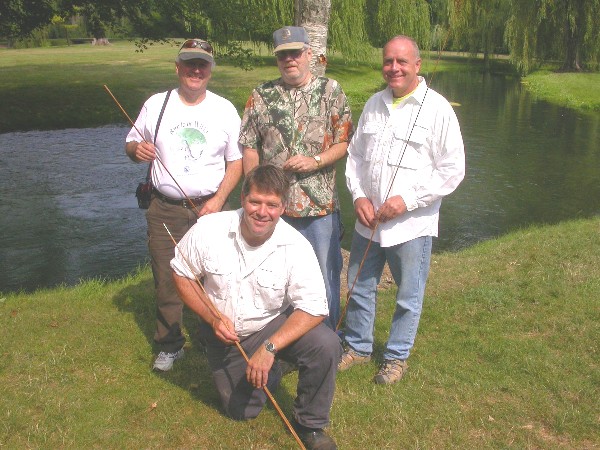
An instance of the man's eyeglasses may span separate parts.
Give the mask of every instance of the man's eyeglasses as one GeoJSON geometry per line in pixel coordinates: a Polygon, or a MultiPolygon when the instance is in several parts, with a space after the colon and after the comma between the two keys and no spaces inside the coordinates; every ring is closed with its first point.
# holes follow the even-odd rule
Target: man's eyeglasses
{"type": "Polygon", "coordinates": [[[199,48],[211,54],[213,53],[213,48],[210,43],[206,41],[195,39],[188,39],[190,40],[186,40],[180,48],[180,50],[184,48],[199,48]]]}
{"type": "Polygon", "coordinates": [[[275,56],[279,60],[284,60],[290,57],[294,59],[299,59],[306,50],[307,49],[297,49],[295,50],[286,50],[278,51],[275,56]]]}

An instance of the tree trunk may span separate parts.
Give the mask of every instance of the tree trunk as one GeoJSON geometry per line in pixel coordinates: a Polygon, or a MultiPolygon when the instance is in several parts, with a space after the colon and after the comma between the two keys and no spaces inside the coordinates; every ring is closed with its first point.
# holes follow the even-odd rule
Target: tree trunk
{"type": "MultiPolygon", "coordinates": [[[[585,14],[581,5],[584,2],[579,2],[579,8],[576,4],[576,13],[570,13],[575,15],[575,19],[574,23],[565,15],[565,33],[564,37],[565,53],[565,59],[561,71],[581,71],[581,68],[579,60],[579,49],[582,41],[581,30],[582,22],[585,14]]],[[[567,2],[567,9],[573,5],[569,2],[567,2]]]]}
{"type": "Polygon", "coordinates": [[[328,28],[331,6],[331,0],[295,0],[295,25],[304,27],[308,33],[313,54],[313,58],[311,62],[311,71],[316,75],[321,76],[325,75],[328,28]]]}

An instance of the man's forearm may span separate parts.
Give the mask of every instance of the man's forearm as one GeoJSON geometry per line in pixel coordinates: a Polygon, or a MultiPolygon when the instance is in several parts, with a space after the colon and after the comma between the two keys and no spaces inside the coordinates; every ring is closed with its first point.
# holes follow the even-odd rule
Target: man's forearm
{"type": "Polygon", "coordinates": [[[243,153],[243,171],[245,175],[249,173],[253,168],[259,165],[260,160],[258,152],[256,149],[245,147],[243,153]]]}
{"type": "Polygon", "coordinates": [[[307,332],[321,323],[325,318],[324,316],[314,316],[302,310],[296,309],[288,318],[284,324],[270,338],[277,350],[281,350],[297,340],[307,332]]]}
{"type": "Polygon", "coordinates": [[[136,149],[138,142],[135,141],[131,141],[126,143],[125,148],[125,152],[128,157],[134,162],[139,162],[139,161],[135,155],[136,149]]]}
{"type": "Polygon", "coordinates": [[[226,162],[226,169],[224,177],[217,191],[216,196],[224,203],[239,181],[242,175],[243,168],[242,163],[242,158],[234,161],[226,162]]]}
{"type": "Polygon", "coordinates": [[[210,306],[210,299],[208,299],[195,280],[185,277],[173,273],[173,280],[178,293],[184,304],[192,311],[200,317],[207,323],[212,324],[218,316],[212,312],[210,306]]]}
{"type": "Polygon", "coordinates": [[[321,166],[327,166],[332,165],[341,159],[347,154],[348,142],[340,142],[331,146],[325,151],[318,155],[321,157],[321,166]]]}

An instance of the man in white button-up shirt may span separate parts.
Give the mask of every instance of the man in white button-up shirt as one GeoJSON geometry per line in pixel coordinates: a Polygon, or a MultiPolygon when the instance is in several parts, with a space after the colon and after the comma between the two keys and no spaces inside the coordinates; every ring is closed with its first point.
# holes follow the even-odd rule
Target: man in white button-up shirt
{"type": "Polygon", "coordinates": [[[414,40],[405,36],[396,36],[384,46],[382,74],[388,86],[367,101],[350,145],[346,169],[347,186],[352,194],[357,221],[354,232],[348,271],[349,289],[355,282],[348,305],[345,328],[345,351],[337,369],[345,370],[357,364],[370,362],[373,346],[373,333],[377,288],[386,260],[397,285],[396,308],[383,356],[383,364],[373,380],[380,385],[400,381],[407,367],[406,363],[416,335],[430,263],[432,237],[437,236],[439,212],[442,198],[454,191],[465,176],[465,159],[463,142],[458,121],[449,102],[426,85],[425,79],[418,76],[421,63],[418,46],[414,40]],[[358,266],[369,248],[363,267],[358,266]]]}
{"type": "Polygon", "coordinates": [[[226,413],[234,419],[242,420],[257,417],[267,399],[262,387],[276,388],[281,378],[281,368],[275,356],[299,367],[298,396],[294,404],[294,427],[307,448],[336,448],[335,443],[322,429],[327,426],[334,393],[336,370],[343,349],[338,335],[323,323],[328,313],[324,282],[315,254],[310,244],[301,234],[281,219],[290,183],[283,170],[272,165],[255,167],[247,176],[242,187],[242,210],[217,213],[201,217],[179,243],[172,264],[175,284],[184,303],[203,319],[202,332],[207,342],[207,354],[214,380],[226,413]],[[248,364],[235,346],[237,341],[250,357],[248,364]],[[203,277],[204,291],[193,281],[203,277]]]}

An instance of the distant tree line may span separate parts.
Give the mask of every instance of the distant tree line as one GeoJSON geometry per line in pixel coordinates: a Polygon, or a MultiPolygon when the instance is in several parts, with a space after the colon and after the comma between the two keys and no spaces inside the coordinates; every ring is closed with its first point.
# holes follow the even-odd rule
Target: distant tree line
{"type": "Polygon", "coordinates": [[[302,18],[310,16],[312,22],[321,20],[323,45],[350,60],[359,58],[373,47],[381,47],[392,35],[405,34],[414,37],[423,49],[457,51],[483,55],[486,65],[496,54],[508,54],[520,73],[525,74],[545,62],[555,62],[564,71],[600,70],[600,0],[293,0],[14,0],[3,0],[0,4],[0,38],[12,46],[36,36],[42,38],[52,30],[63,29],[66,36],[85,33],[86,37],[101,39],[109,36],[135,38],[142,49],[147,43],[172,37],[204,36],[217,44],[230,46],[242,54],[246,51],[240,43],[271,43],[272,31],[286,24],[302,24],[302,18]]]}

